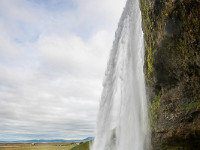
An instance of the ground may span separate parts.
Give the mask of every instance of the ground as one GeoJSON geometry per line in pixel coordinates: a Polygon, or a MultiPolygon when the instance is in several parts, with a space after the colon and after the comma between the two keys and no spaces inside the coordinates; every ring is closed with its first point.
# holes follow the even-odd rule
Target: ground
{"type": "Polygon", "coordinates": [[[26,144],[16,143],[18,144],[14,143],[6,144],[0,143],[0,150],[69,150],[74,147],[78,145],[71,143],[37,143],[33,146],[32,147],[32,143],[24,143],[26,144]]]}

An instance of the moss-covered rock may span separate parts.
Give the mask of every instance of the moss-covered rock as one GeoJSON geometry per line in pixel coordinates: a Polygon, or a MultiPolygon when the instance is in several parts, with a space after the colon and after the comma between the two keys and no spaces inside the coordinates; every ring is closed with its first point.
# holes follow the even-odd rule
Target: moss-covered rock
{"type": "Polygon", "coordinates": [[[145,63],[144,67],[146,79],[147,89],[150,105],[152,132],[152,141],[153,149],[157,149],[161,150],[168,149],[193,149],[191,150],[199,149],[200,145],[200,0],[140,0],[141,2],[142,20],[145,43],[145,63]]]}

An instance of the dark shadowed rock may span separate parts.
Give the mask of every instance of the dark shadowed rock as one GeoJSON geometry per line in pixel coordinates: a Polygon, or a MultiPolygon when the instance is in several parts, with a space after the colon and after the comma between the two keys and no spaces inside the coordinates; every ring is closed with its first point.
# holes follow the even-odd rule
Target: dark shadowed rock
{"type": "Polygon", "coordinates": [[[142,19],[145,42],[145,64],[144,68],[145,72],[147,88],[147,92],[149,99],[149,108],[152,132],[152,144],[154,150],[177,149],[196,150],[200,149],[200,42],[200,0],[140,0],[141,2],[142,19]]]}
{"type": "Polygon", "coordinates": [[[181,32],[181,22],[179,18],[177,17],[175,18],[169,18],[166,24],[165,29],[165,33],[168,35],[172,36],[181,32]]]}

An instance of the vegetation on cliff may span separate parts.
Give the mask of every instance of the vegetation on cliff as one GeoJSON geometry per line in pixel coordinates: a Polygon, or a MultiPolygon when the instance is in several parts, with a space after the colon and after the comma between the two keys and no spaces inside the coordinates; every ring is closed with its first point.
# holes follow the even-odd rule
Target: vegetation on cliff
{"type": "Polygon", "coordinates": [[[147,93],[149,98],[152,130],[152,143],[154,149],[197,149],[200,145],[200,86],[200,12],[200,0],[140,0],[141,2],[142,19],[145,42],[145,64],[144,68],[146,77],[147,93]]]}

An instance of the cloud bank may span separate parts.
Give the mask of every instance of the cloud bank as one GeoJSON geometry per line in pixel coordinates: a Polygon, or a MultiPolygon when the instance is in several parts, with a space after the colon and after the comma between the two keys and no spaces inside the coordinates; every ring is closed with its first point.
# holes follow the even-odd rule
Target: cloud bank
{"type": "Polygon", "coordinates": [[[125,0],[43,0],[0,0],[0,31],[1,29],[0,39],[1,43],[0,48],[0,140],[37,139],[79,139],[94,135],[94,131],[99,102],[102,88],[102,82],[108,57],[114,37],[114,32],[117,28],[117,24],[125,4],[125,0]]]}

